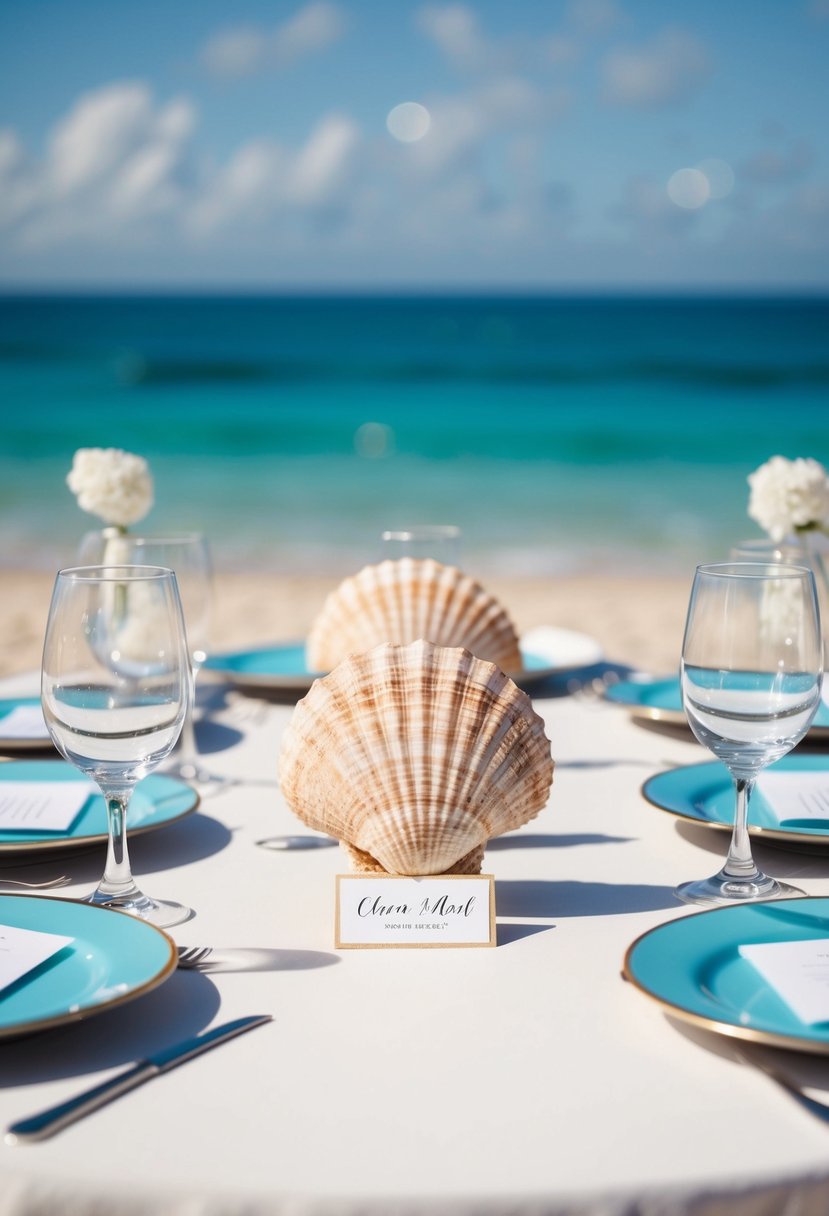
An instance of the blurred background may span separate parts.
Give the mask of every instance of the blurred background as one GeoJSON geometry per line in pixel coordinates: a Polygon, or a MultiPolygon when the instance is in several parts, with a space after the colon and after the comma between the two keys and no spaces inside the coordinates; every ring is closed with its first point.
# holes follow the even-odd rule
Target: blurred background
{"type": "Polygon", "coordinates": [[[746,518],[747,474],[774,453],[829,461],[829,157],[829,1],[532,0],[459,2],[142,0],[140,6],[92,0],[32,0],[0,8],[0,564],[47,571],[72,559],[79,536],[97,520],[80,512],[64,481],[78,446],[121,447],[147,457],[157,482],[149,529],[203,528],[221,569],[338,575],[376,557],[380,530],[418,523],[459,523],[470,567],[482,575],[681,572],[758,530],[746,518]]]}

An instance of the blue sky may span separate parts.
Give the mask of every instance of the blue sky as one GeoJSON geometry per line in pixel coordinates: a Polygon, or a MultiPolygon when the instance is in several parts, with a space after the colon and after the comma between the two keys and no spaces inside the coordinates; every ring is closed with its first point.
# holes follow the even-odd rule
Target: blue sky
{"type": "Polygon", "coordinates": [[[414,287],[570,289],[720,287],[824,290],[829,282],[829,0],[547,0],[424,1],[326,0],[220,3],[216,0],[30,0],[0,5],[0,284],[9,286],[414,287]]]}

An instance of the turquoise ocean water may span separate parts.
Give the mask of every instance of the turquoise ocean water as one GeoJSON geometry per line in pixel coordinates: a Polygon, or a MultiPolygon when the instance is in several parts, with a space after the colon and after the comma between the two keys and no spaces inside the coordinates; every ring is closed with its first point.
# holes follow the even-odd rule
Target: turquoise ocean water
{"type": "Polygon", "coordinates": [[[144,530],[200,527],[211,537],[219,568],[341,573],[376,557],[381,529],[421,522],[460,524],[469,568],[479,572],[550,574],[590,570],[681,572],[697,561],[721,557],[733,540],[760,533],[746,516],[748,472],[773,454],[813,456],[829,466],[829,301],[820,299],[419,297],[8,297],[0,299],[0,511],[2,564],[50,567],[72,561],[76,542],[97,521],[79,511],[64,482],[76,447],[117,446],[142,454],[152,463],[157,501],[144,530]]]}

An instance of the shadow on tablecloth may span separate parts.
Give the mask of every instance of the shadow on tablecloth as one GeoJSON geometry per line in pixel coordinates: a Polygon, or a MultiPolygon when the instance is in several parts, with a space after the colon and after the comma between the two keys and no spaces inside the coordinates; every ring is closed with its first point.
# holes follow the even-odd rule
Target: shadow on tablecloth
{"type": "Polygon", "coordinates": [[[641,884],[539,880],[496,880],[496,908],[499,916],[540,917],[601,916],[677,908],[677,901],[670,886],[641,884]]]}

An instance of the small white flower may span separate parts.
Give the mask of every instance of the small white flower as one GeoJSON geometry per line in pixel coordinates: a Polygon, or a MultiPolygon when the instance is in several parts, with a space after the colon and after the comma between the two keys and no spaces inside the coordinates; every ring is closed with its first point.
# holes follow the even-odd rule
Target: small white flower
{"type": "Polygon", "coordinates": [[[84,448],[76,451],[71,470],[66,479],[69,487],[76,496],[80,508],[103,519],[107,524],[125,527],[142,519],[153,505],[153,482],[146,459],[119,449],[84,448]]]}
{"type": "Polygon", "coordinates": [[[824,529],[829,522],[829,475],[819,462],[810,458],[787,459],[781,456],[774,456],[749,476],[750,496],[748,513],[776,542],[800,530],[812,528],[824,529]]]}

